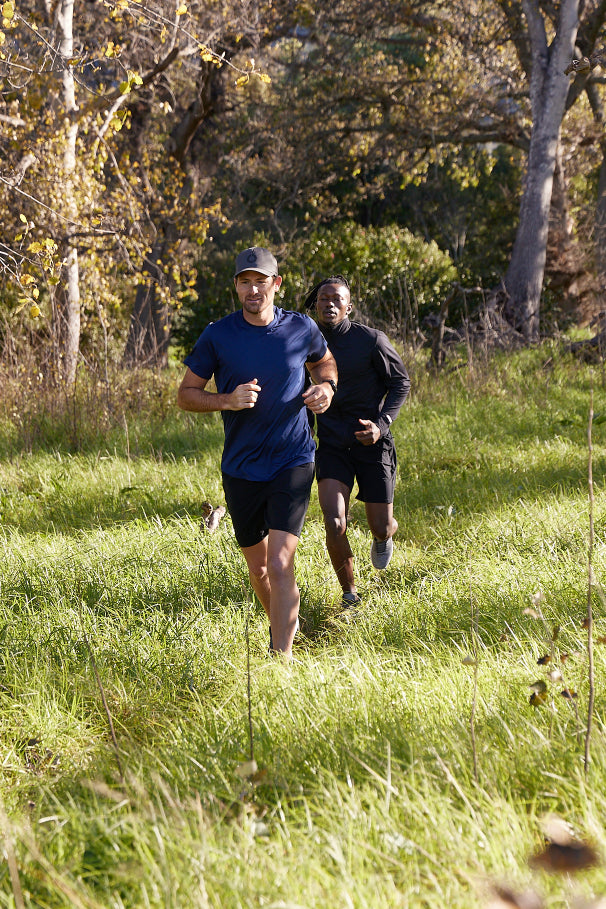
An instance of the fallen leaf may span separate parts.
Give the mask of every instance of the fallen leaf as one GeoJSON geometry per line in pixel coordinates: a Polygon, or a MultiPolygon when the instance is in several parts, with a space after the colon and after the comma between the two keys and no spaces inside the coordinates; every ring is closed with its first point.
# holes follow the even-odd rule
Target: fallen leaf
{"type": "Polygon", "coordinates": [[[540,897],[533,891],[526,891],[522,893],[516,893],[510,887],[496,885],[494,889],[497,899],[489,904],[488,909],[515,909],[543,909],[543,903],[540,897]]]}
{"type": "Polygon", "coordinates": [[[528,687],[537,694],[544,694],[547,690],[547,686],[544,680],[540,679],[535,682],[528,687]]]}
{"type": "Polygon", "coordinates": [[[236,774],[240,777],[244,779],[251,777],[258,772],[258,766],[255,760],[251,760],[243,762],[236,767],[236,774]]]}
{"type": "Polygon", "coordinates": [[[592,867],[598,864],[598,857],[596,851],[589,844],[578,841],[574,841],[564,844],[553,842],[548,842],[541,851],[534,854],[529,861],[530,865],[552,873],[575,872],[592,867]]]}
{"type": "Polygon", "coordinates": [[[544,837],[550,842],[558,843],[560,845],[566,845],[575,841],[576,838],[573,826],[567,821],[558,815],[553,813],[549,813],[540,818],[540,824],[544,837]]]}
{"type": "Polygon", "coordinates": [[[219,506],[213,510],[206,520],[206,526],[209,532],[214,532],[217,528],[221,520],[225,514],[226,510],[224,506],[219,506]]]}
{"type": "Polygon", "coordinates": [[[550,654],[546,654],[538,659],[537,661],[538,665],[545,665],[551,661],[551,656],[550,654]]]}

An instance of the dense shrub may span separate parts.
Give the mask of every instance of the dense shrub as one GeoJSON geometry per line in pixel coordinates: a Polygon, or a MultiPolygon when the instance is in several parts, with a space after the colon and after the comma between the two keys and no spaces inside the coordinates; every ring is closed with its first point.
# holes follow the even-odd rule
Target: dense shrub
{"type": "MultiPolygon", "coordinates": [[[[437,308],[450,283],[456,280],[457,273],[450,257],[433,242],[428,243],[406,229],[394,225],[365,228],[349,220],[326,227],[320,227],[305,237],[291,243],[284,255],[278,257],[284,281],[280,297],[287,308],[301,309],[307,292],[321,278],[337,273],[345,275],[352,285],[352,299],[358,318],[395,332],[404,340],[430,310],[437,308]]],[[[206,324],[237,307],[233,284],[234,250],[215,249],[199,267],[198,301],[195,308],[184,310],[175,326],[175,342],[185,348],[190,347],[206,324]]],[[[277,245],[265,235],[254,235],[249,242],[277,249],[277,245]]]]}

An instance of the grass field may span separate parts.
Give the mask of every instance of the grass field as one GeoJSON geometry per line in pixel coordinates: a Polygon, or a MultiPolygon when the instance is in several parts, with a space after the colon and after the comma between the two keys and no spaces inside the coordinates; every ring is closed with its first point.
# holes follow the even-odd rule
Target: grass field
{"type": "Polygon", "coordinates": [[[303,626],[290,667],[267,658],[268,622],[252,597],[228,516],[213,535],[199,530],[202,502],[220,503],[221,422],[219,416],[196,417],[176,410],[178,374],[117,377],[111,390],[82,381],[74,401],[63,402],[30,381],[6,385],[0,427],[0,823],[5,861],[0,867],[0,906],[21,907],[354,909],[385,907],[603,907],[606,814],[605,671],[606,606],[601,587],[606,565],[606,393],[603,370],[574,362],[555,343],[437,376],[409,359],[414,391],[394,429],[400,464],[395,509],[400,526],[393,561],[383,574],[372,570],[362,504],[353,505],[350,534],[364,606],[352,623],[339,618],[339,592],[329,564],[315,491],[297,556],[303,626]],[[573,826],[574,836],[595,850],[596,865],[576,874],[550,873],[528,861],[544,844],[545,817],[555,814],[573,826]],[[592,568],[595,701],[586,763],[589,684],[587,612],[590,553],[592,568]],[[593,394],[592,462],[595,497],[591,554],[587,430],[593,394]]]}

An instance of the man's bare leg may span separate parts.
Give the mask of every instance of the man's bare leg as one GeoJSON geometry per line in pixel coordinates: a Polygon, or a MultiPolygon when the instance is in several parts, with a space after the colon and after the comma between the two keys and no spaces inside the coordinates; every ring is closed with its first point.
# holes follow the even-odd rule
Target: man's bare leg
{"type": "Polygon", "coordinates": [[[339,481],[332,479],[324,479],[318,482],[318,496],[324,519],[327,550],[343,593],[357,594],[353,568],[353,554],[347,536],[347,516],[351,491],[348,486],[339,481]]]}
{"type": "Polygon", "coordinates": [[[365,506],[368,525],[371,533],[376,540],[383,541],[387,540],[395,534],[398,528],[398,524],[393,515],[393,503],[370,503],[366,502],[365,506]]]}
{"type": "Polygon", "coordinates": [[[270,529],[268,537],[260,543],[242,550],[247,563],[252,586],[270,621],[274,650],[284,653],[290,659],[299,610],[300,596],[294,573],[294,559],[299,537],[287,532],[270,529]]]}
{"type": "Polygon", "coordinates": [[[254,546],[242,548],[242,552],[247,563],[251,585],[256,595],[264,609],[269,620],[270,618],[270,608],[271,590],[267,568],[268,539],[266,536],[263,540],[254,546]]]}

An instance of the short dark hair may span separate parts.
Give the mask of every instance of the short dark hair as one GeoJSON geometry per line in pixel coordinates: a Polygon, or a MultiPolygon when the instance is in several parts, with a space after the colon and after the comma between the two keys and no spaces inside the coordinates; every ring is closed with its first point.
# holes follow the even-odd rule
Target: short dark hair
{"type": "Polygon", "coordinates": [[[304,306],[306,309],[310,309],[316,304],[318,293],[321,287],[327,284],[337,284],[345,287],[350,291],[350,285],[347,279],[343,275],[337,274],[323,279],[315,285],[305,298],[304,302],[304,306]]]}

